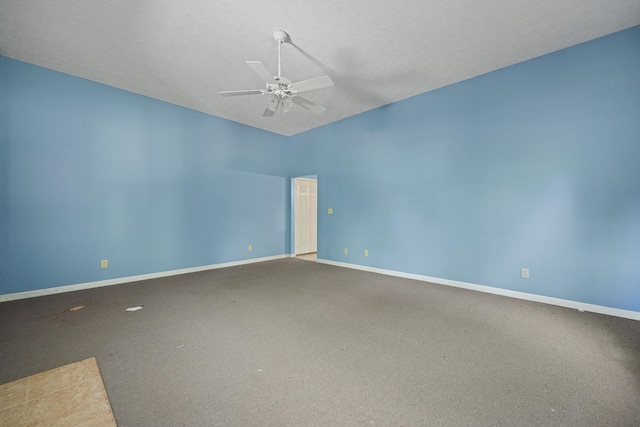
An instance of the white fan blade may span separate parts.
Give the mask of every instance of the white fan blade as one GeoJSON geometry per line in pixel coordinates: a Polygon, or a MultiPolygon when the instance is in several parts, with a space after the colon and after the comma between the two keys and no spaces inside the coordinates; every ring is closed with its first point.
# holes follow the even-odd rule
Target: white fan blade
{"type": "Polygon", "coordinates": [[[280,102],[279,97],[275,95],[272,95],[272,96],[269,100],[266,108],[263,114],[263,117],[270,117],[274,115],[280,102]]]}
{"type": "Polygon", "coordinates": [[[302,92],[307,91],[329,87],[333,86],[334,84],[330,77],[325,75],[320,77],[310,79],[298,82],[292,84],[292,88],[298,92],[302,92]]]}
{"type": "Polygon", "coordinates": [[[274,83],[274,78],[271,74],[266,68],[260,61],[246,61],[247,65],[252,68],[254,72],[260,76],[265,82],[270,83],[274,83]]]}
{"type": "Polygon", "coordinates": [[[285,98],[282,102],[283,108],[283,112],[285,113],[290,112],[293,106],[293,102],[291,98],[285,98]]]}
{"type": "Polygon", "coordinates": [[[219,92],[219,95],[223,97],[235,96],[248,95],[262,94],[264,92],[261,90],[243,90],[239,91],[225,91],[219,92]]]}
{"type": "Polygon", "coordinates": [[[320,105],[314,103],[304,98],[297,96],[296,96],[292,98],[293,102],[300,106],[313,112],[316,114],[320,114],[326,110],[326,108],[320,105]]]}

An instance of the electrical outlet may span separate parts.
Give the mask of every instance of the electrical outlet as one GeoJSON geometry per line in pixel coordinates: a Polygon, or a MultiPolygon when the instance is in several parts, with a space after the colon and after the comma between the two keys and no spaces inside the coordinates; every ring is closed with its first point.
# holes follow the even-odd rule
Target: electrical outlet
{"type": "Polygon", "coordinates": [[[530,273],[528,268],[522,268],[521,271],[521,277],[524,279],[529,279],[530,277],[530,273]]]}
{"type": "Polygon", "coordinates": [[[252,245],[249,245],[248,247],[248,251],[250,251],[250,253],[253,249],[252,245]]]}
{"type": "Polygon", "coordinates": [[[327,210],[327,214],[331,215],[333,214],[333,210],[332,208],[328,208],[327,210]]]}
{"type": "Polygon", "coordinates": [[[104,269],[108,268],[108,260],[101,260],[101,261],[100,265],[102,269],[104,269]]]}
{"type": "Polygon", "coordinates": [[[369,256],[369,252],[366,248],[364,251],[364,256],[367,257],[369,256]]]}
{"type": "Polygon", "coordinates": [[[346,248],[344,248],[344,254],[348,254],[348,249],[346,248]]]}

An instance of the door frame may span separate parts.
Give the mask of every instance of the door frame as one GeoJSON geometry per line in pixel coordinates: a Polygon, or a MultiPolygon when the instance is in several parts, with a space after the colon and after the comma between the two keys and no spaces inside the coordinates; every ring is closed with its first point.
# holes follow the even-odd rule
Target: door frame
{"type": "Polygon", "coordinates": [[[319,181],[317,175],[313,174],[306,174],[308,175],[298,176],[291,178],[291,195],[290,218],[291,218],[290,225],[290,229],[291,239],[290,243],[291,247],[291,256],[294,257],[298,255],[296,249],[296,235],[295,231],[296,227],[295,220],[296,186],[296,179],[316,180],[316,186],[316,241],[317,249],[320,244],[317,223],[319,202],[318,204],[319,194],[318,188],[319,186],[319,181]]]}

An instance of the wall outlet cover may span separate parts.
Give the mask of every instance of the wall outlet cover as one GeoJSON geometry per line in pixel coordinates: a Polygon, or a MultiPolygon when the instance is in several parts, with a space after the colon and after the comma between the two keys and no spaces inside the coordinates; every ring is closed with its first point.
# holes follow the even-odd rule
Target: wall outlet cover
{"type": "Polygon", "coordinates": [[[108,260],[101,260],[101,264],[100,265],[102,269],[108,268],[108,260]]]}

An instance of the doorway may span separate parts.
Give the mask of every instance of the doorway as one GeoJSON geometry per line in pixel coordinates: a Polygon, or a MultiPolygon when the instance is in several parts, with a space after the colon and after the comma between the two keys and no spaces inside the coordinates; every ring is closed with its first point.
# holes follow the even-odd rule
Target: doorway
{"type": "Polygon", "coordinates": [[[316,261],[317,257],[317,195],[318,183],[317,178],[311,177],[294,178],[294,252],[295,256],[303,259],[316,261]]]}

